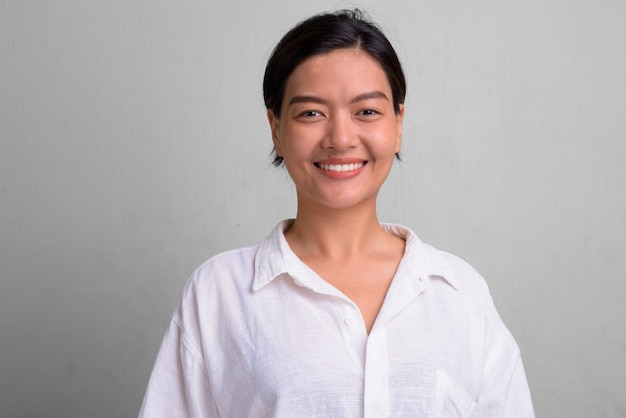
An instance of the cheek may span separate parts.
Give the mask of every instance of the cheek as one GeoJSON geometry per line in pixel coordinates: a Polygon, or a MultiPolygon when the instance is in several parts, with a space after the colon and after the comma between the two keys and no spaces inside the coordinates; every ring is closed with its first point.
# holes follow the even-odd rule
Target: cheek
{"type": "Polygon", "coordinates": [[[292,176],[302,169],[302,166],[307,164],[310,157],[310,150],[307,150],[300,138],[288,137],[282,142],[282,152],[285,165],[290,175],[292,176]]]}
{"type": "Polygon", "coordinates": [[[291,136],[285,138],[282,143],[283,154],[286,154],[286,159],[297,159],[301,157],[303,153],[303,148],[302,143],[297,139],[293,139],[295,138],[291,136]]]}
{"type": "Polygon", "coordinates": [[[390,155],[395,156],[396,152],[398,152],[400,147],[400,142],[398,139],[398,133],[394,126],[393,128],[389,129],[384,129],[379,132],[374,136],[372,136],[372,145],[373,151],[382,156],[380,157],[390,155]]]}
{"type": "Polygon", "coordinates": [[[291,127],[283,131],[284,134],[282,138],[282,148],[284,152],[290,154],[292,158],[307,158],[319,142],[316,138],[318,136],[314,129],[295,128],[291,127]]]}

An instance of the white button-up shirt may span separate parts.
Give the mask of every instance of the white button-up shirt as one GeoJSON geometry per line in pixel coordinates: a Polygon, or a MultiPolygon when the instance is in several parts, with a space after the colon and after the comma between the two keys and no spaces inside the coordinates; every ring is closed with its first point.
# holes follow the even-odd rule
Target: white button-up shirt
{"type": "Polygon", "coordinates": [[[288,246],[283,234],[289,220],[277,226],[269,237],[257,245],[220,254],[203,264],[188,281],[163,342],[150,379],[140,415],[144,417],[353,417],[534,417],[532,403],[518,347],[496,312],[484,280],[465,262],[421,242],[411,230],[398,225],[382,225],[390,232],[406,240],[405,252],[376,321],[368,335],[358,307],[342,293],[321,278],[297,257],[288,246]]]}

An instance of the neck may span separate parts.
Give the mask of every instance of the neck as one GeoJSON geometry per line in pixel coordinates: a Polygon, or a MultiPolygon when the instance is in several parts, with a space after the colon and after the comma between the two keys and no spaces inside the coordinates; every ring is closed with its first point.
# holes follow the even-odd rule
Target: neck
{"type": "Polygon", "coordinates": [[[312,208],[308,204],[304,210],[303,205],[299,205],[296,219],[285,235],[291,247],[299,256],[310,257],[324,256],[330,259],[341,258],[345,259],[366,253],[374,249],[380,241],[381,235],[387,234],[379,224],[375,204],[348,209],[312,208]]]}

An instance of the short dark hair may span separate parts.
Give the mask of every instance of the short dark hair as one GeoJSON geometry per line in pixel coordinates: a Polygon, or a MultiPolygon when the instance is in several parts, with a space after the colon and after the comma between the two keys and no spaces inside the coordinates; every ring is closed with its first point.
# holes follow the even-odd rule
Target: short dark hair
{"type": "MultiPolygon", "coordinates": [[[[263,94],[266,108],[272,111],[276,117],[280,117],[287,80],[297,66],[310,57],[339,49],[357,48],[367,53],[378,62],[385,74],[391,87],[394,109],[396,113],[400,111],[400,105],[404,103],[406,92],[406,82],[401,64],[393,47],[381,30],[358,9],[343,10],[315,15],[301,22],[286,33],[273,50],[266,67],[263,82],[263,94]]],[[[274,165],[282,165],[283,158],[275,155],[274,165]]]]}

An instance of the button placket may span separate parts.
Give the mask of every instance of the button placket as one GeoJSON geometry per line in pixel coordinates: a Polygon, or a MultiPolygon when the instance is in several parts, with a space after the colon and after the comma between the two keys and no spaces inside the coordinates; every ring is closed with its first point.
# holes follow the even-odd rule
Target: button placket
{"type": "Polygon", "coordinates": [[[351,303],[345,305],[339,313],[340,317],[338,318],[344,329],[349,330],[350,333],[356,332],[358,329],[358,325],[360,324],[361,316],[360,312],[358,308],[354,303],[350,302],[351,303]]]}
{"type": "Polygon", "coordinates": [[[365,371],[364,416],[367,418],[371,417],[382,418],[389,416],[388,360],[388,354],[386,333],[384,328],[379,327],[372,330],[368,339],[366,352],[365,371]]]}

